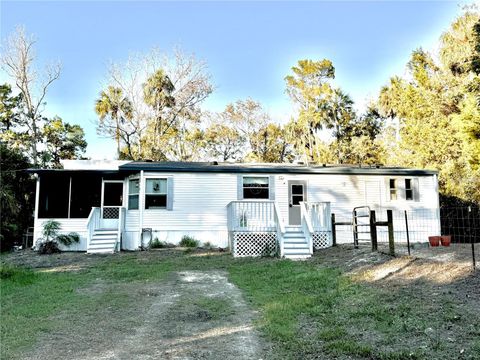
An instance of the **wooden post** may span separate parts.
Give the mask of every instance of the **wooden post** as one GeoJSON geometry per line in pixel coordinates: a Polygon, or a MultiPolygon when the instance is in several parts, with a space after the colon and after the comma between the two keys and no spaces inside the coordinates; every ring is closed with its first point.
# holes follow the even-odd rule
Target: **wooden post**
{"type": "Polygon", "coordinates": [[[354,244],[354,248],[357,249],[358,247],[358,235],[357,218],[357,213],[354,209],[353,214],[353,230],[354,244]]]}
{"type": "Polygon", "coordinates": [[[404,212],[405,216],[406,233],[407,241],[407,245],[408,253],[409,257],[411,255],[410,248],[409,230],[408,226],[408,222],[407,211],[405,210],[404,212]]]}
{"type": "Polygon", "coordinates": [[[474,242],[474,238],[472,238],[471,243],[472,255],[472,259],[473,271],[477,270],[476,269],[476,265],[475,252],[474,242]]]}
{"type": "Polygon", "coordinates": [[[389,253],[391,256],[395,256],[395,249],[394,238],[393,219],[393,211],[391,210],[387,210],[387,216],[389,244],[389,253]]]}
{"type": "Polygon", "coordinates": [[[331,222],[332,240],[332,246],[336,246],[336,228],[335,219],[335,215],[333,212],[331,215],[331,222]]]}
{"type": "Polygon", "coordinates": [[[372,247],[372,252],[378,250],[377,238],[376,223],[376,217],[375,212],[376,211],[372,210],[370,212],[370,231],[372,247]]]}

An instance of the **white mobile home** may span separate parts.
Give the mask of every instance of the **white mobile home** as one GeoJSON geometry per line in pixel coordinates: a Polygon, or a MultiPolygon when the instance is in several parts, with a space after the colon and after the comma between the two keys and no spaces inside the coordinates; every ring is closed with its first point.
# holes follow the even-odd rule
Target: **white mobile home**
{"type": "MultiPolygon", "coordinates": [[[[72,246],[68,250],[95,252],[111,252],[121,250],[136,250],[143,246],[152,238],[177,244],[184,235],[190,235],[203,243],[207,242],[220,247],[230,247],[235,256],[259,255],[276,248],[281,256],[302,258],[310,256],[314,249],[332,245],[330,214],[346,218],[351,217],[353,208],[364,205],[381,212],[386,209],[430,212],[431,228],[440,227],[437,172],[433,171],[398,168],[337,166],[309,166],[294,164],[187,163],[175,162],[102,161],[72,160],[63,162],[64,169],[31,169],[37,176],[34,241],[40,238],[43,223],[51,218],[59,221],[64,232],[78,232],[81,242],[72,246]]],[[[336,235],[339,242],[352,241],[352,232],[336,235]]]]}

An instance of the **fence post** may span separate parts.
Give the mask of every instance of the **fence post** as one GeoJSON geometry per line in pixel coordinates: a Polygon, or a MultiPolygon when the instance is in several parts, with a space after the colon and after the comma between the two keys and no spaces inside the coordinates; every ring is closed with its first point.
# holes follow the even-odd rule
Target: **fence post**
{"type": "Polygon", "coordinates": [[[358,247],[358,235],[357,218],[357,213],[354,209],[353,214],[353,230],[354,244],[354,248],[357,249],[358,247]]]}
{"type": "Polygon", "coordinates": [[[336,246],[336,228],[335,219],[335,215],[333,212],[331,215],[331,220],[332,242],[332,246],[336,246]]]}
{"type": "Polygon", "coordinates": [[[410,245],[409,232],[408,223],[407,210],[404,211],[405,216],[406,234],[407,239],[407,243],[408,255],[410,256],[411,254],[410,249],[410,245]]]}
{"type": "Polygon", "coordinates": [[[476,268],[476,264],[475,253],[474,240],[476,239],[472,238],[471,242],[472,254],[472,259],[473,269],[475,272],[476,268]]]}
{"type": "Polygon", "coordinates": [[[395,249],[394,238],[393,219],[393,211],[391,210],[387,210],[387,219],[388,227],[389,247],[389,253],[391,256],[395,256],[395,249]]]}
{"type": "Polygon", "coordinates": [[[376,211],[372,210],[370,212],[370,231],[371,239],[372,251],[377,251],[378,249],[377,239],[376,222],[376,217],[375,212],[376,211]]]}

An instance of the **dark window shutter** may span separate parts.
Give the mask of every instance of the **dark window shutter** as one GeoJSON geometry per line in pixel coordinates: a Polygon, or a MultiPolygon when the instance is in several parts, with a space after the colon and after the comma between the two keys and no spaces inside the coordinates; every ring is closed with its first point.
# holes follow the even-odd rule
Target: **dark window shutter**
{"type": "Polygon", "coordinates": [[[167,210],[173,210],[173,199],[174,195],[173,182],[173,177],[168,177],[167,180],[167,210]]]}
{"type": "Polygon", "coordinates": [[[237,200],[243,200],[243,176],[241,175],[237,175],[237,200]]]}
{"type": "Polygon", "coordinates": [[[269,200],[275,200],[275,177],[276,176],[273,175],[269,176],[269,200]]]}

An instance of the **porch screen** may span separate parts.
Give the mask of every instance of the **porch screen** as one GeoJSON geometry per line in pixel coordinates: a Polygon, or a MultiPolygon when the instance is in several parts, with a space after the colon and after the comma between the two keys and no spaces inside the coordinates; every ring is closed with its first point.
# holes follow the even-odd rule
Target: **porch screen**
{"type": "Polygon", "coordinates": [[[38,215],[39,218],[68,218],[69,195],[70,181],[70,176],[40,176],[40,183],[39,204],[38,215]]]}
{"type": "Polygon", "coordinates": [[[167,179],[146,179],[145,200],[145,209],[167,209],[167,179]]]}
{"type": "Polygon", "coordinates": [[[91,211],[92,207],[99,207],[101,199],[101,188],[102,180],[101,176],[92,174],[76,174],[72,176],[71,200],[70,209],[70,218],[88,218],[91,211]]]}
{"type": "Polygon", "coordinates": [[[269,199],[269,177],[243,177],[243,199],[269,199]]]}

